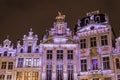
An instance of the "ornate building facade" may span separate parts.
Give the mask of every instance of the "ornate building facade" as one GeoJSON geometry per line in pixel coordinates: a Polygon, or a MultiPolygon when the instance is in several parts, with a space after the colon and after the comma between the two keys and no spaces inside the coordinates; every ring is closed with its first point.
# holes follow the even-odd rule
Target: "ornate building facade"
{"type": "Polygon", "coordinates": [[[116,38],[114,42],[115,43],[115,47],[113,47],[112,41],[113,39],[112,34],[112,28],[109,23],[107,15],[99,13],[99,11],[96,11],[94,12],[87,13],[87,16],[83,18],[78,20],[77,24],[75,25],[74,32],[72,32],[65,21],[65,15],[63,15],[59,12],[53,25],[53,28],[50,29],[47,34],[43,36],[43,39],[38,42],[38,36],[33,33],[32,28],[30,30],[28,34],[29,35],[24,35],[23,38],[22,42],[18,40],[17,45],[15,49],[14,46],[8,38],[4,40],[2,44],[0,46],[0,80],[120,80],[120,37],[116,38]]]}

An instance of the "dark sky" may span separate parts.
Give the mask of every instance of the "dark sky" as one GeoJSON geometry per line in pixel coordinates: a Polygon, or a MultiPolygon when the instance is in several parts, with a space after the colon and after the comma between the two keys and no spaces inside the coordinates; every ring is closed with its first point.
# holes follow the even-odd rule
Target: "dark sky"
{"type": "Polygon", "coordinates": [[[36,35],[37,33],[39,37],[41,40],[42,35],[44,35],[46,31],[46,29],[53,27],[53,23],[55,20],[56,15],[58,15],[58,11],[59,11],[66,15],[66,21],[68,22],[68,26],[73,30],[74,26],[77,22],[77,19],[80,18],[85,17],[87,12],[95,11],[96,10],[100,10],[101,13],[106,13],[108,14],[111,26],[113,27],[117,35],[117,37],[120,33],[120,0],[0,0],[0,43],[2,43],[1,41],[5,39],[8,34],[11,41],[16,43],[18,38],[19,39],[22,40],[23,35],[28,33],[29,29],[32,28],[36,35]]]}

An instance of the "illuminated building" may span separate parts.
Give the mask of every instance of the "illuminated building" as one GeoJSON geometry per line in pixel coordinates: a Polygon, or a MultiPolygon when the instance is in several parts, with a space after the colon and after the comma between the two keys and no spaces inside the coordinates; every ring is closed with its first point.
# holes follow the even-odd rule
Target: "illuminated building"
{"type": "Polygon", "coordinates": [[[47,34],[43,36],[43,38],[39,43],[38,40],[38,36],[33,33],[32,29],[31,28],[28,34],[23,36],[23,40],[22,42],[18,41],[15,49],[13,45],[9,39],[4,40],[2,45],[0,45],[0,80],[120,80],[120,37],[116,38],[115,47],[113,47],[112,40],[112,28],[109,23],[107,15],[99,13],[99,11],[96,11],[94,12],[87,13],[87,16],[81,19],[79,19],[76,25],[74,31],[74,35],[73,33],[70,29],[65,21],[65,15],[62,15],[59,11],[59,15],[56,18],[56,20],[53,25],[53,28],[50,29],[47,34]]]}

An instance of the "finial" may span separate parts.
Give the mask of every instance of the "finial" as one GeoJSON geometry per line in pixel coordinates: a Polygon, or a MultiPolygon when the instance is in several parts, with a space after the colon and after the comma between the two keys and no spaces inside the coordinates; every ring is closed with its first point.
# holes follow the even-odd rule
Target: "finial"
{"type": "Polygon", "coordinates": [[[30,28],[30,32],[32,32],[32,28],[30,28]]]}
{"type": "Polygon", "coordinates": [[[7,35],[7,39],[9,39],[9,35],[7,35]]]}

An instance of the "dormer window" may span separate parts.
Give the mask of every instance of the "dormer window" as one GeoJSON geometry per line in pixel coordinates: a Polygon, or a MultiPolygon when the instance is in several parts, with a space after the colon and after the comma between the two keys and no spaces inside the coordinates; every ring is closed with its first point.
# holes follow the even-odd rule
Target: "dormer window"
{"type": "Polygon", "coordinates": [[[36,53],[40,52],[39,51],[38,47],[36,50],[36,53]]]}
{"type": "Polygon", "coordinates": [[[94,30],[94,26],[91,26],[90,29],[93,30],[94,30]]]}
{"type": "Polygon", "coordinates": [[[95,20],[98,24],[100,21],[100,16],[96,16],[95,19],[95,20]]]}
{"type": "Polygon", "coordinates": [[[7,51],[5,51],[4,54],[4,56],[7,56],[7,51]]]}
{"type": "Polygon", "coordinates": [[[85,20],[85,24],[88,24],[89,23],[89,19],[87,17],[85,20]]]}

